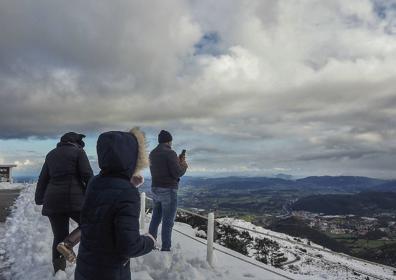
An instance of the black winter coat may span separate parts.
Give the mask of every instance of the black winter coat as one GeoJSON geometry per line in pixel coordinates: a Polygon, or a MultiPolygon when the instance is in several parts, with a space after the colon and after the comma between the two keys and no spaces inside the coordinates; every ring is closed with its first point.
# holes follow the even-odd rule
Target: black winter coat
{"type": "Polygon", "coordinates": [[[181,177],[185,174],[187,168],[180,165],[180,161],[175,151],[172,150],[171,147],[164,143],[160,143],[150,154],[150,170],[152,178],[152,187],[173,188],[177,188],[181,177]]]}
{"type": "Polygon", "coordinates": [[[131,280],[131,274],[129,264],[129,258],[146,254],[154,248],[154,241],[147,236],[139,234],[140,196],[138,190],[129,182],[136,165],[137,141],[131,134],[120,132],[106,132],[99,137],[97,146],[99,165],[101,169],[101,173],[90,181],[87,190],[86,197],[81,214],[81,230],[82,234],[79,249],[75,274],[75,280],[131,280]]]}
{"type": "Polygon", "coordinates": [[[48,153],[40,174],[35,194],[35,202],[39,205],[43,205],[42,214],[47,216],[59,213],[63,213],[81,211],[84,198],[84,193],[87,185],[93,174],[89,161],[85,152],[75,141],[77,139],[66,139],[65,142],[60,142],[57,147],[48,153]]]}

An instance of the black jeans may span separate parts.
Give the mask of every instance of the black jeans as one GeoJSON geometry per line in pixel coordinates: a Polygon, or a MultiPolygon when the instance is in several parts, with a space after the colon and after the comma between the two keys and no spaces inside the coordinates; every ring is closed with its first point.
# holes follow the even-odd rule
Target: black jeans
{"type": "Polygon", "coordinates": [[[71,212],[67,213],[61,213],[48,216],[48,217],[50,221],[54,237],[53,241],[52,250],[52,260],[58,259],[59,258],[61,254],[58,252],[56,248],[59,243],[63,241],[68,237],[69,233],[69,221],[70,217],[72,219],[79,224],[80,224],[80,212],[71,212]]]}

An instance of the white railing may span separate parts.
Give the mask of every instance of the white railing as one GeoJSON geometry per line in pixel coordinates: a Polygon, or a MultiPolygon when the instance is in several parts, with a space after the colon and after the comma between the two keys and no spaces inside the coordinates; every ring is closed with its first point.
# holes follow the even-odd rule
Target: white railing
{"type": "Polygon", "coordinates": [[[144,231],[145,229],[145,217],[146,199],[146,195],[143,191],[140,196],[140,203],[141,207],[139,223],[140,223],[140,230],[144,231]]]}
{"type": "Polygon", "coordinates": [[[214,213],[209,213],[208,216],[207,238],[207,260],[209,264],[209,265],[213,266],[213,250],[214,232],[214,213]]]}
{"type": "MultiPolygon", "coordinates": [[[[207,246],[207,256],[206,256],[208,264],[213,267],[214,263],[214,250],[216,250],[234,258],[236,258],[242,261],[250,264],[272,273],[282,277],[286,279],[292,280],[294,279],[275,271],[270,269],[262,265],[256,263],[234,255],[224,250],[218,248],[214,248],[214,231],[215,227],[214,223],[215,221],[214,217],[214,213],[208,213],[208,217],[193,212],[185,209],[177,208],[177,211],[187,213],[201,218],[207,220],[207,241],[206,243],[196,238],[190,236],[178,230],[174,229],[173,230],[187,237],[207,246]]],[[[140,229],[144,230],[145,226],[146,210],[146,199],[152,201],[152,199],[146,196],[146,195],[143,191],[141,194],[141,200],[140,223],[140,229]]]]}
{"type": "MultiPolygon", "coordinates": [[[[207,217],[182,208],[178,208],[177,211],[182,212],[199,217],[208,221],[207,228],[207,243],[202,242],[197,239],[187,235],[179,231],[174,229],[176,231],[184,235],[189,238],[193,239],[207,246],[207,259],[208,263],[212,266],[214,261],[213,254],[214,250],[216,250],[249,263],[253,265],[283,277],[286,279],[293,279],[274,271],[269,269],[261,265],[251,262],[239,257],[232,255],[220,249],[214,247],[213,242],[214,244],[214,213],[209,213],[207,217]]],[[[392,270],[393,268],[388,266],[375,263],[351,256],[340,253],[335,252],[328,249],[316,247],[278,236],[265,232],[259,231],[252,229],[230,224],[222,223],[215,221],[218,223],[236,228],[240,230],[243,230],[270,237],[276,239],[289,242],[300,246],[309,248],[339,256],[346,257],[365,263],[374,265],[378,265],[386,269],[392,270]]],[[[144,221],[145,221],[145,209],[146,205],[145,200],[147,199],[152,201],[153,200],[145,195],[144,191],[141,195],[141,208],[140,221],[144,221]]],[[[367,272],[356,269],[352,269],[352,270],[360,273],[367,276],[380,280],[389,279],[377,276],[367,272]]],[[[145,226],[145,225],[144,226],[142,222],[140,226],[143,231],[145,226]]],[[[333,263],[330,260],[329,263],[333,263]]]]}

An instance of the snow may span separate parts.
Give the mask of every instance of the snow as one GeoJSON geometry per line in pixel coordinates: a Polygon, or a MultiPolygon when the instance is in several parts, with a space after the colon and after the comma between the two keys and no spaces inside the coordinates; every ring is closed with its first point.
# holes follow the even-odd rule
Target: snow
{"type": "MultiPolygon", "coordinates": [[[[8,268],[7,265],[5,253],[7,252],[2,248],[4,248],[3,244],[0,243],[0,279],[2,279],[1,276],[2,272],[6,270],[8,268]]],[[[0,223],[0,236],[4,236],[5,232],[5,225],[4,223],[0,223]]]]}
{"type": "MultiPolygon", "coordinates": [[[[186,224],[176,223],[173,237],[174,249],[171,253],[155,251],[147,255],[131,260],[132,279],[137,280],[180,280],[184,279],[201,280],[218,280],[222,279],[233,280],[250,279],[267,280],[288,279],[270,271],[275,271],[284,275],[293,276],[289,273],[260,263],[220,246],[216,246],[214,268],[210,267],[206,261],[206,246],[198,241],[187,237],[195,235],[195,230],[186,224]],[[265,270],[250,263],[242,261],[244,259],[271,270],[265,270]],[[234,257],[232,255],[238,256],[241,260],[234,257]],[[217,251],[223,250],[225,253],[217,251]]],[[[12,210],[11,216],[7,218],[5,226],[5,233],[0,236],[0,247],[4,249],[8,258],[3,260],[1,265],[8,270],[0,272],[5,279],[22,280],[37,280],[41,279],[72,280],[75,266],[69,264],[65,272],[61,271],[54,276],[52,274],[51,252],[52,236],[48,219],[41,215],[41,206],[34,205],[34,185],[29,185],[23,189],[12,210]]],[[[73,223],[72,227],[77,226],[73,223]]]]}
{"type": "MultiPolygon", "coordinates": [[[[176,222],[173,235],[174,247],[172,252],[166,252],[154,251],[147,255],[131,260],[132,279],[137,280],[180,280],[184,279],[199,280],[217,280],[224,279],[231,280],[252,279],[265,280],[288,279],[280,275],[286,276],[290,279],[306,280],[366,279],[366,275],[354,275],[353,271],[367,273],[380,279],[396,279],[393,275],[393,268],[357,260],[345,255],[337,254],[329,250],[320,250],[321,246],[313,244],[317,249],[306,246],[308,241],[297,242],[290,236],[264,229],[245,221],[228,218],[218,220],[221,222],[254,230],[261,233],[250,233],[254,237],[266,237],[276,241],[281,245],[281,250],[293,264],[285,265],[283,270],[268,266],[216,244],[215,243],[214,268],[210,267],[206,261],[206,251],[205,240],[194,237],[198,231],[185,224],[176,222]],[[298,248],[306,249],[305,253],[298,248]]],[[[0,279],[27,280],[45,279],[54,280],[73,280],[75,266],[69,264],[65,272],[59,272],[54,276],[52,275],[51,252],[52,235],[48,219],[41,215],[41,206],[34,205],[34,185],[24,185],[21,194],[16,201],[11,214],[4,225],[0,225],[0,279]]],[[[72,224],[73,229],[77,224],[72,224]]]]}
{"type": "Polygon", "coordinates": [[[4,182],[0,182],[0,190],[19,190],[25,188],[27,185],[23,183],[12,183],[4,182]]]}

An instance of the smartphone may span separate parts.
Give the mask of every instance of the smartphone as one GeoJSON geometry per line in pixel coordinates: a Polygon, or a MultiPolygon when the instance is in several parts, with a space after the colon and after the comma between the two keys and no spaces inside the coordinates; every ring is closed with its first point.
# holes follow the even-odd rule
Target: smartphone
{"type": "Polygon", "coordinates": [[[185,157],[186,153],[186,151],[187,150],[183,149],[181,155],[180,153],[180,157],[185,157]]]}

